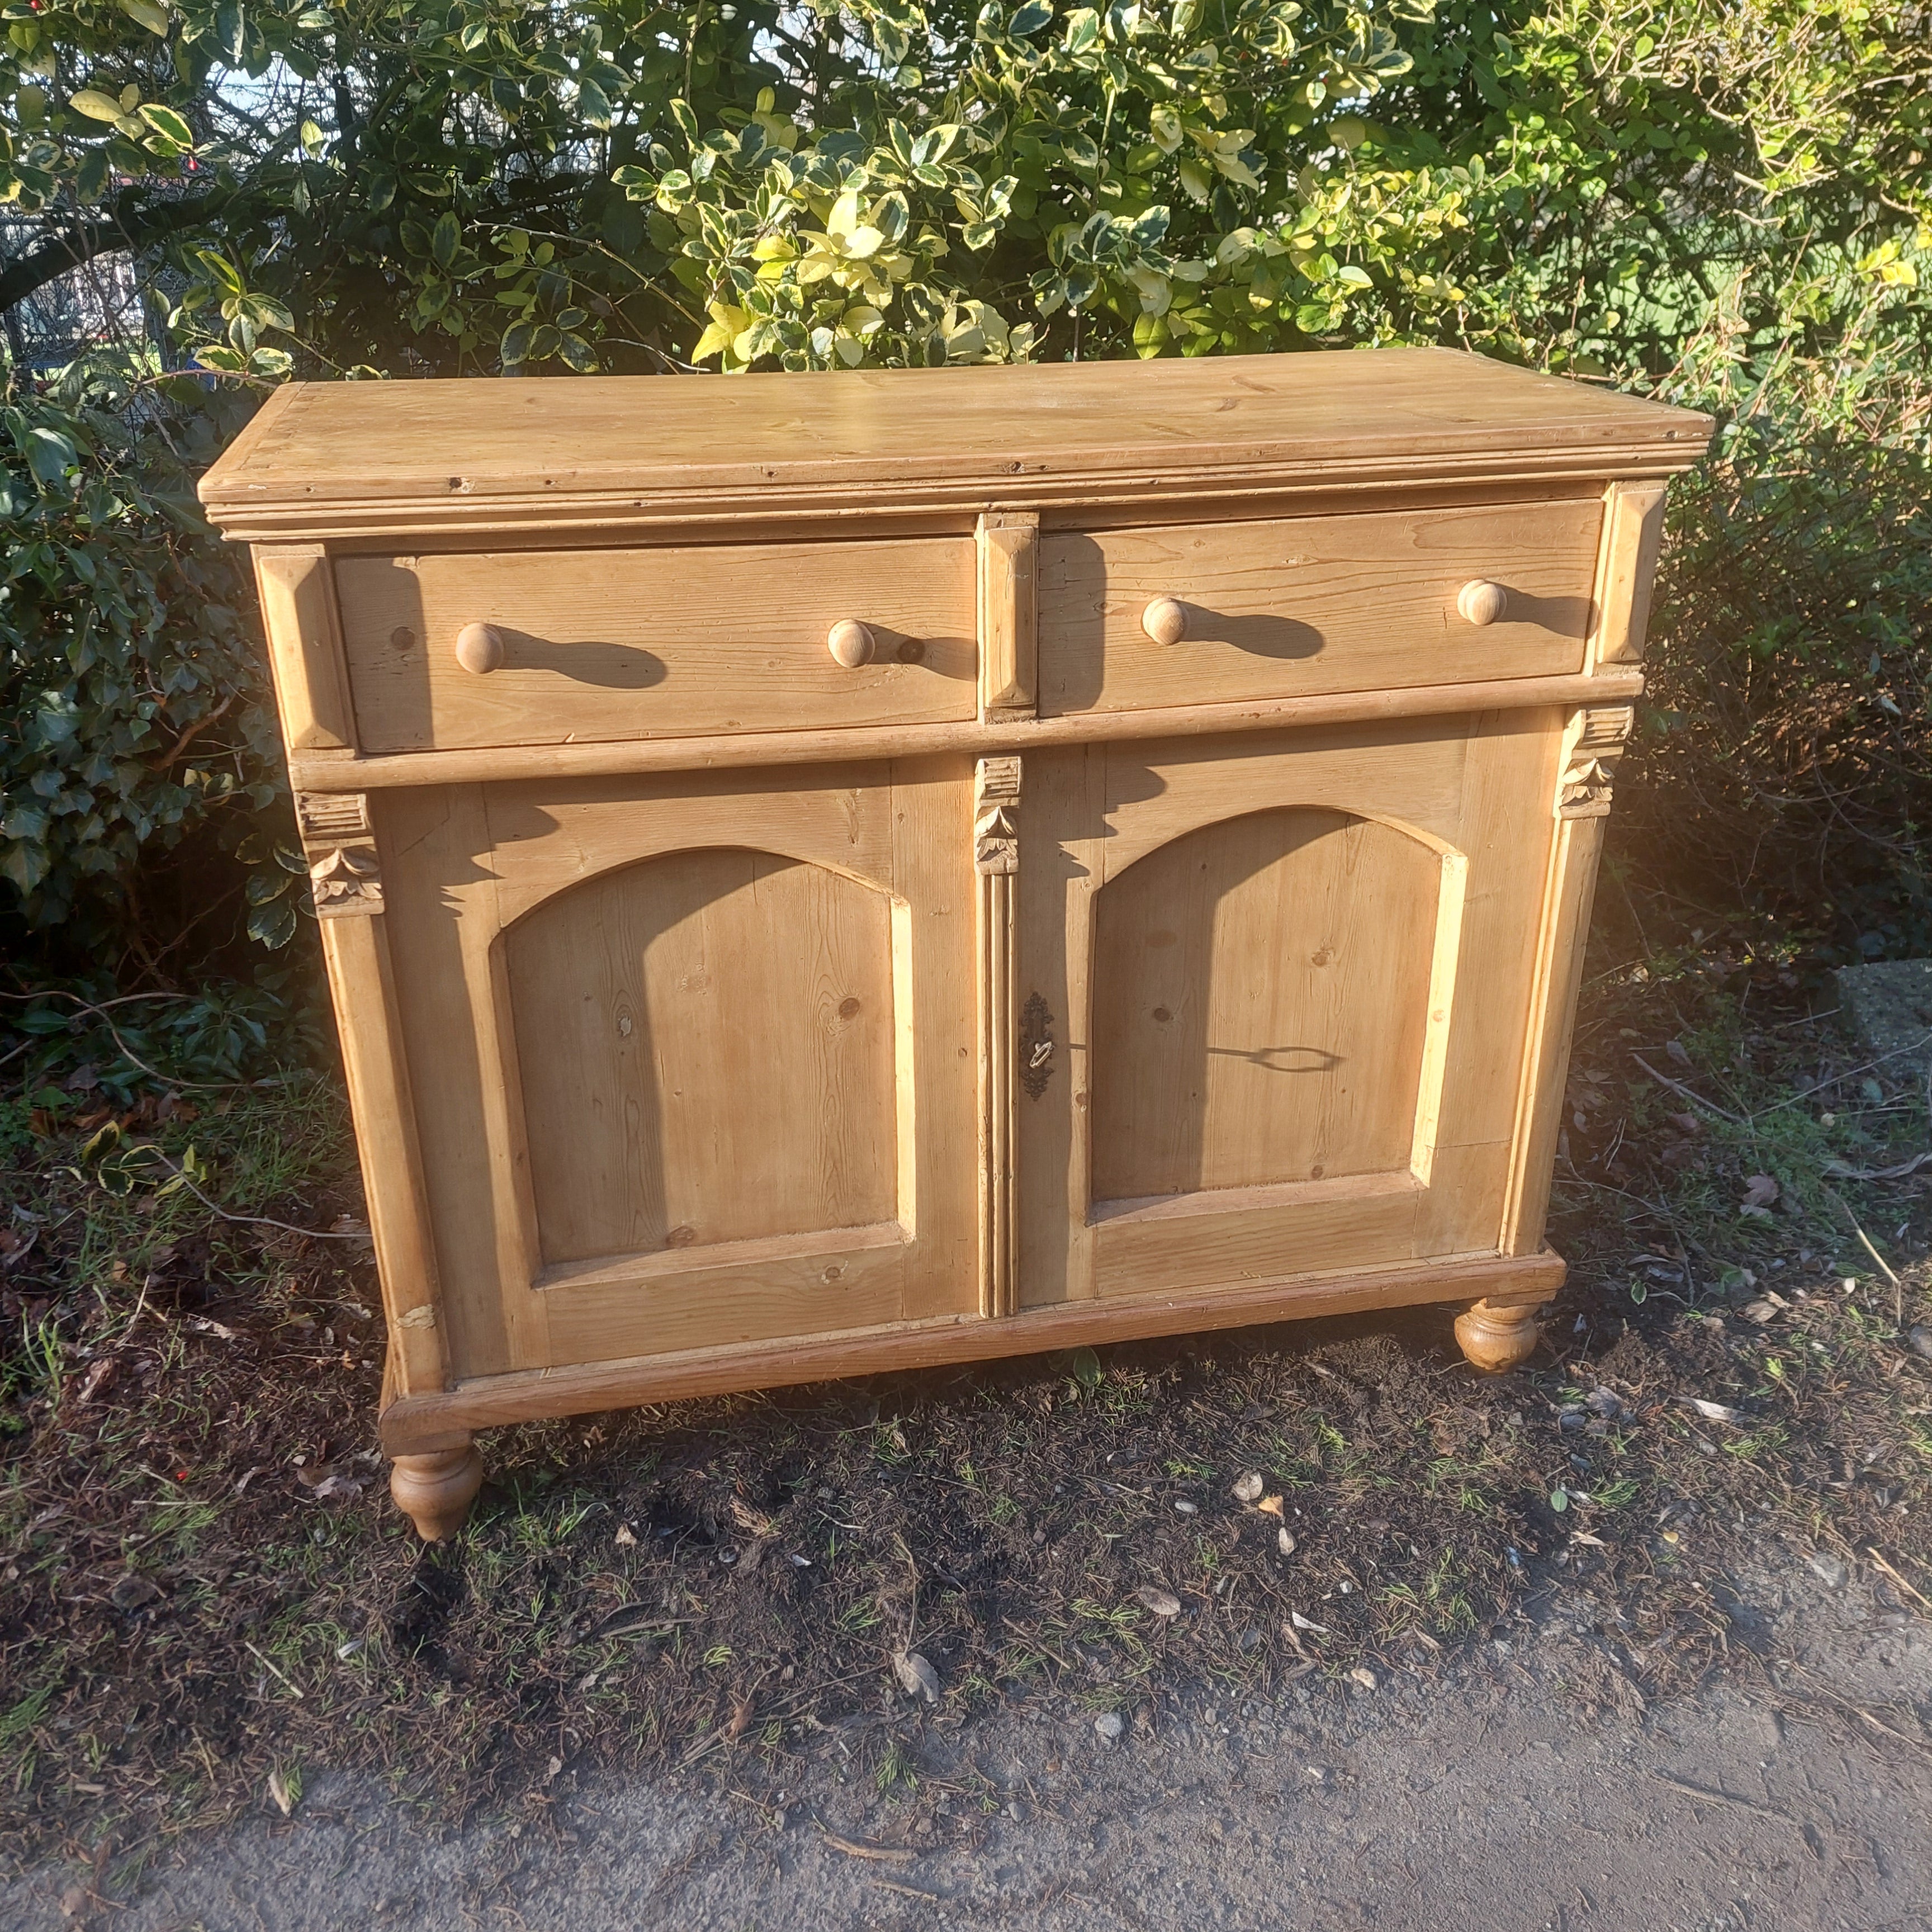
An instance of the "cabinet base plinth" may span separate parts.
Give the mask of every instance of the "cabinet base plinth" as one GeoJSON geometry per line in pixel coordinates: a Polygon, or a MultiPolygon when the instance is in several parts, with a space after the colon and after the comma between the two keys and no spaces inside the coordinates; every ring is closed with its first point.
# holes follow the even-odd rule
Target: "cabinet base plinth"
{"type": "Polygon", "coordinates": [[[1520,1350],[1495,1365],[1508,1367],[1534,1347],[1534,1307],[1554,1296],[1565,1276],[1562,1260],[1546,1249],[1533,1256],[1460,1256],[1383,1269],[1349,1270],[1220,1288],[1063,1303],[992,1320],[965,1316],[835,1334],[728,1346],[628,1360],[562,1365],[460,1381],[455,1388],[398,1396],[386,1406],[380,1424],[384,1448],[398,1461],[464,1453],[474,1431],[524,1421],[879,1372],[894,1372],[1074,1347],[1434,1303],[1478,1305],[1489,1322],[1525,1322],[1520,1350]]]}
{"type": "Polygon", "coordinates": [[[390,1474],[392,1493],[398,1507],[410,1518],[420,1536],[426,1541],[441,1540],[454,1535],[464,1523],[484,1477],[484,1463],[472,1444],[424,1454],[398,1455],[390,1474]]]}
{"type": "Polygon", "coordinates": [[[1516,1367],[1532,1355],[1540,1337],[1536,1306],[1498,1306],[1485,1300],[1478,1301],[1455,1319],[1454,1330],[1456,1340],[1469,1364],[1484,1373],[1498,1374],[1516,1367]]]}

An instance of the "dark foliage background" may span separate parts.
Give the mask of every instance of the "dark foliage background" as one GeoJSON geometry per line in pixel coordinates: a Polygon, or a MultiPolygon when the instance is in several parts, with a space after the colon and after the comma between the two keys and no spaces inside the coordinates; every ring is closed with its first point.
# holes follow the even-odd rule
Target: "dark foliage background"
{"type": "Polygon", "coordinates": [[[244,563],[212,539],[192,506],[192,480],[265,389],[284,378],[493,374],[533,380],[598,368],[688,380],[744,366],[830,371],[858,364],[1220,353],[1438,340],[1715,410],[1725,424],[1708,467],[1677,489],[1654,639],[1655,686],[1620,795],[1619,877],[1659,932],[1729,922],[1820,958],[1932,947],[1927,885],[1928,519],[1930,36],[1918,4],[1853,0],[1190,0],[1152,8],[636,0],[5,0],[0,58],[0,303],[10,321],[0,498],[8,537],[0,612],[0,931],[18,991],[50,980],[169,994],[245,985],[266,1040],[291,1041],[306,926],[244,563]]]}

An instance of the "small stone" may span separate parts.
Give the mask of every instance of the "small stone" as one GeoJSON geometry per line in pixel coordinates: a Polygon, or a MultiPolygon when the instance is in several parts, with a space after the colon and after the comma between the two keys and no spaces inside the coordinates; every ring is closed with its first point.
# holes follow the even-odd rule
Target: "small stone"
{"type": "Polygon", "coordinates": [[[1236,1499],[1244,1503],[1255,1503],[1262,1495],[1264,1485],[1262,1475],[1258,1472],[1250,1471],[1241,1475],[1233,1485],[1232,1492],[1236,1499]]]}
{"type": "Polygon", "coordinates": [[[1125,1720],[1118,1712],[1108,1712],[1100,1714],[1094,1719],[1094,1730],[1102,1740],[1110,1744],[1118,1741],[1125,1732],[1125,1720]]]}
{"type": "Polygon", "coordinates": [[[1822,1552],[1812,1554],[1808,1559],[1808,1566],[1828,1587],[1834,1589],[1842,1587],[1848,1579],[1849,1571],[1846,1565],[1836,1556],[1822,1552]]]}
{"type": "Polygon", "coordinates": [[[1932,960],[1920,959],[1882,962],[1837,969],[1834,974],[1841,1019],[1858,1042],[1889,1063],[1895,1076],[1923,1071],[1928,1064],[1928,1036],[1932,1030],[1932,960]]]}
{"type": "Polygon", "coordinates": [[[1184,1498],[1174,1500],[1173,1506],[1176,1512],[1185,1516],[1192,1516],[1198,1513],[1198,1504],[1184,1498]]]}
{"type": "Polygon", "coordinates": [[[136,1610],[158,1599],[163,1593],[148,1576],[130,1570],[116,1580],[109,1591],[110,1600],[115,1607],[124,1611],[136,1610]]]}
{"type": "Polygon", "coordinates": [[[1351,1670],[1348,1674],[1351,1680],[1363,1689],[1372,1692],[1378,1689],[1379,1681],[1372,1670],[1364,1666],[1358,1666],[1351,1670]]]}
{"type": "Polygon", "coordinates": [[[1909,1336],[1910,1345],[1913,1352],[1922,1358],[1932,1360],[1932,1327],[1920,1324],[1912,1327],[1909,1336]]]}
{"type": "Polygon", "coordinates": [[[1292,1556],[1297,1548],[1297,1539],[1289,1529],[1284,1526],[1277,1532],[1277,1547],[1283,1556],[1292,1556]]]}
{"type": "Polygon", "coordinates": [[[1136,1600],[1156,1616],[1164,1618],[1176,1618],[1180,1613],[1182,1606],[1179,1599],[1166,1590],[1154,1586],[1144,1586],[1135,1592],[1136,1600]]]}

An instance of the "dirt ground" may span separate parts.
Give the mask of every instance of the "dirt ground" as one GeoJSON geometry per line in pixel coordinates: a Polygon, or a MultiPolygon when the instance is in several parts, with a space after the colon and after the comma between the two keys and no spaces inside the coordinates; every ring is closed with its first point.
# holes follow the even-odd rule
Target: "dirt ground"
{"type": "Polygon", "coordinates": [[[1748,950],[1713,945],[1615,968],[1593,982],[1570,1073],[1552,1234],[1570,1271],[1529,1364],[1493,1381],[1464,1365],[1436,1308],[737,1396],[494,1432],[485,1492],[458,1542],[424,1550],[387,1502],[373,1426],[381,1351],[378,1298],[339,1094],[320,1076],[106,1104],[87,1068],[40,1063],[0,1119],[0,1926],[718,1925],[1383,1925],[1914,1928],[1932,1921],[1932,1130],[1924,1069],[1856,1042],[1829,1011],[1829,981],[1748,950]]]}
{"type": "Polygon", "coordinates": [[[1428,1927],[1444,1932],[1600,1926],[1702,1932],[1778,1928],[1904,1931],[1932,1924],[1932,1742],[1899,1708],[1932,1696],[1932,1629],[1878,1603],[1853,1580],[1830,1587],[1796,1553],[1772,1546],[1731,1611],[1759,1648],[1753,1667],[1688,1699],[1582,1714],[1570,1688],[1594,1644],[1592,1617],[1559,1589],[1528,1604],[1515,1636],[1492,1640],[1433,1682],[1397,1671],[1372,1690],[1291,1686],[1272,1700],[1222,1706],[1196,1692],[1108,1742],[1087,1712],[1025,1708],[926,1732],[914,1774],[942,1792],[926,1850],[900,1848],[910,1811],[829,1753],[782,1796],[674,1789],[649,1778],[562,1777],[537,1809],[451,1833],[424,1826],[366,1780],[318,1778],[288,1822],[269,1812],[182,1843],[107,1905],[85,1864],[46,1864],[0,1893],[0,1922],[23,1932],[110,1923],[124,1932],[298,1932],[347,1927],[670,1927],[728,1932],[784,1927],[1073,1928],[1428,1927]]]}

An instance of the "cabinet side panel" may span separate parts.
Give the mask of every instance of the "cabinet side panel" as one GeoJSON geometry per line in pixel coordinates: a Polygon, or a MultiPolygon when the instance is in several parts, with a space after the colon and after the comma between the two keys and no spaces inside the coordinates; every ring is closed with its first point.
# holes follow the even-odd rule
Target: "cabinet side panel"
{"type": "Polygon", "coordinates": [[[390,856],[385,872],[400,1003],[411,1046],[426,1179],[444,1281],[452,1365],[458,1376],[497,1372],[547,1360],[542,1300],[526,1292],[536,1267],[525,1154],[511,1113],[518,1070],[506,1060],[492,951],[499,926],[499,870],[480,787],[400,791],[383,800],[390,856]]]}
{"type": "Polygon", "coordinates": [[[1447,1048],[1442,1097],[1420,1252],[1448,1254],[1492,1250],[1509,1175],[1523,1054],[1525,1023],[1535,985],[1543,884],[1552,833],[1549,799],[1557,764],[1562,722],[1560,712],[1483,713],[1462,722],[1468,738],[1464,788],[1454,842],[1468,860],[1454,1004],[1447,1048]]]}

